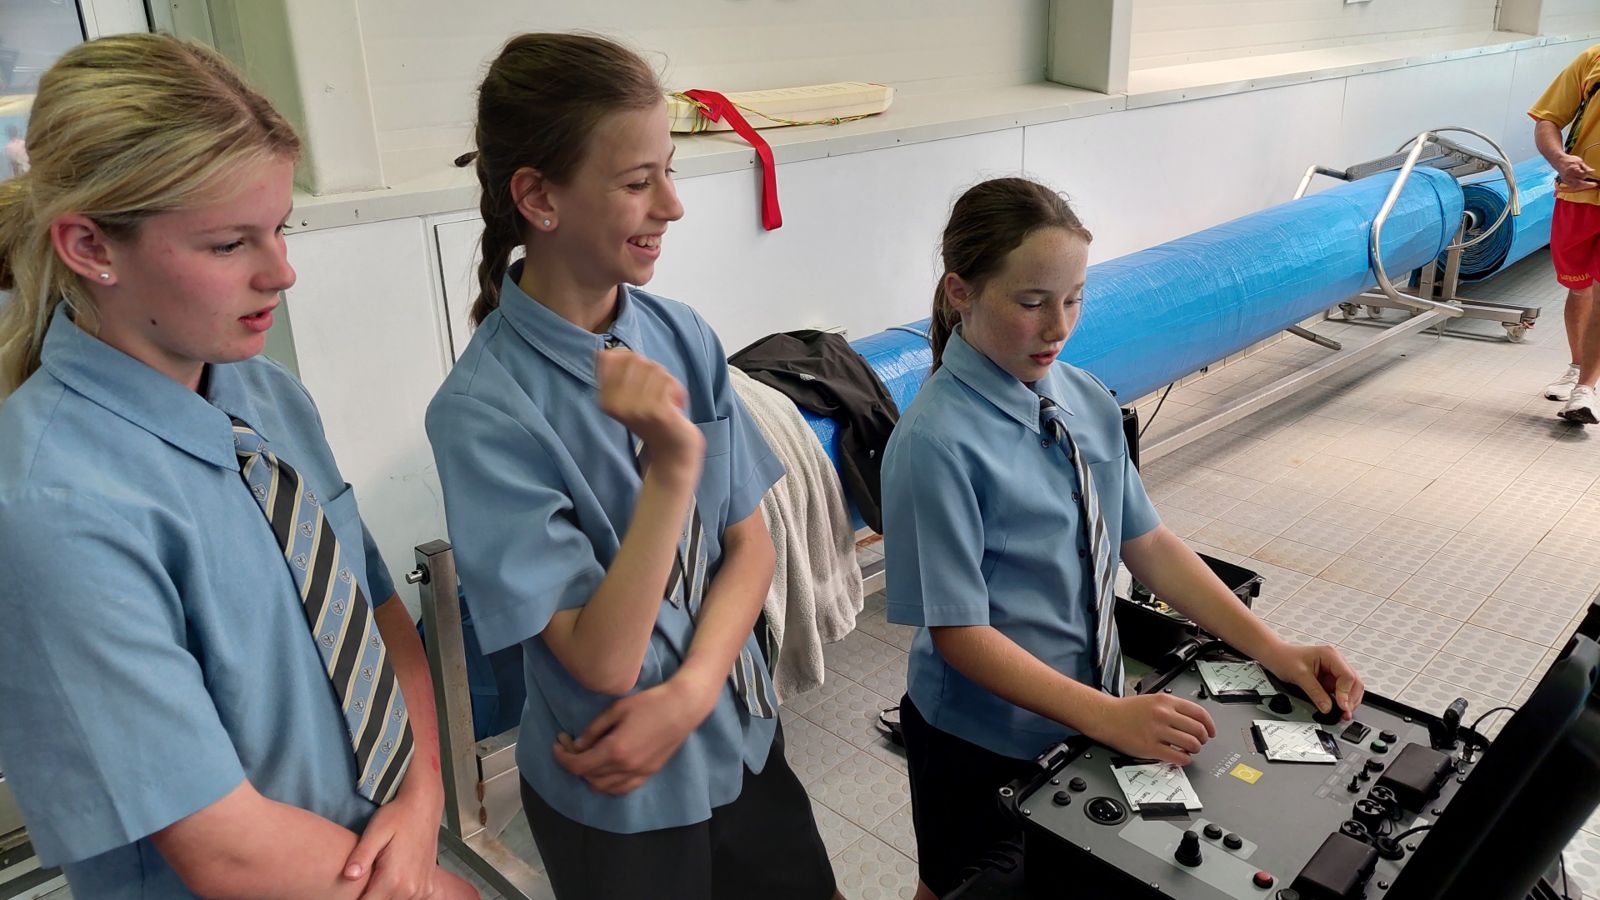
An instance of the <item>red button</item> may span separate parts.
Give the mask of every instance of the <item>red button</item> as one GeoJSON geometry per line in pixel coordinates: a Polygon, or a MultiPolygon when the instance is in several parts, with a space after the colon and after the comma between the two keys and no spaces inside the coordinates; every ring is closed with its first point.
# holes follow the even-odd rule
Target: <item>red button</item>
{"type": "Polygon", "coordinates": [[[1253,882],[1256,887],[1263,889],[1271,888],[1274,883],[1274,877],[1269,873],[1265,871],[1257,871],[1253,877],[1253,882]]]}

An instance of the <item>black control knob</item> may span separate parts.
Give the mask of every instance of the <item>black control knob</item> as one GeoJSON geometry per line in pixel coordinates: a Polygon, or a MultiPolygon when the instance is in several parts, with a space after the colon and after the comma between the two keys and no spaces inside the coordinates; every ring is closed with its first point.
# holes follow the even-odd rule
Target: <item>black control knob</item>
{"type": "Polygon", "coordinates": [[[1360,841],[1366,843],[1370,842],[1371,837],[1367,827],[1360,822],[1355,820],[1345,820],[1341,825],[1339,830],[1342,834],[1360,841]]]}
{"type": "Polygon", "coordinates": [[[1293,705],[1289,696],[1282,693],[1278,693],[1271,696],[1267,704],[1270,710],[1275,713],[1287,715],[1293,711],[1293,705]]]}
{"type": "Polygon", "coordinates": [[[1074,777],[1069,780],[1068,785],[1069,789],[1074,792],[1084,792],[1087,788],[1087,784],[1084,778],[1080,777],[1074,777]]]}
{"type": "Polygon", "coordinates": [[[1192,830],[1186,830],[1174,855],[1177,862],[1188,867],[1195,867],[1201,864],[1202,858],[1200,847],[1200,836],[1192,830]]]}
{"type": "Polygon", "coordinates": [[[1278,891],[1275,896],[1276,900],[1301,900],[1300,894],[1294,888],[1283,888],[1278,891]]]}
{"type": "Polygon", "coordinates": [[[1347,787],[1347,791],[1352,794],[1359,793],[1362,788],[1361,783],[1358,778],[1352,777],[1347,787]]]}
{"type": "Polygon", "coordinates": [[[1071,800],[1071,795],[1064,791],[1058,791],[1053,794],[1052,801],[1056,806],[1065,806],[1070,804],[1071,800]]]}
{"type": "Polygon", "coordinates": [[[1219,840],[1223,835],[1223,829],[1218,825],[1214,823],[1209,823],[1204,827],[1203,832],[1205,837],[1212,840],[1219,840]]]}
{"type": "Polygon", "coordinates": [[[1391,788],[1380,785],[1372,789],[1368,795],[1369,799],[1380,805],[1391,820],[1397,820],[1401,818],[1402,811],[1396,795],[1391,788]]]}
{"type": "Polygon", "coordinates": [[[1275,882],[1275,878],[1269,872],[1263,871],[1257,871],[1252,878],[1252,882],[1254,886],[1260,889],[1268,889],[1272,887],[1275,882]]]}
{"type": "Polygon", "coordinates": [[[1314,712],[1312,716],[1314,722],[1319,724],[1331,726],[1337,724],[1343,720],[1344,712],[1336,703],[1330,703],[1330,709],[1326,712],[1314,712]]]}
{"type": "Polygon", "coordinates": [[[1368,798],[1357,801],[1354,805],[1353,814],[1354,820],[1364,826],[1369,834],[1377,834],[1383,822],[1388,819],[1388,810],[1385,805],[1372,799],[1368,798]]]}
{"type": "Polygon", "coordinates": [[[1384,764],[1382,761],[1375,759],[1368,759],[1365,764],[1365,770],[1368,772],[1375,773],[1380,771],[1384,768],[1384,764]]]}
{"type": "Polygon", "coordinates": [[[1398,736],[1395,732],[1388,730],[1382,730],[1379,734],[1379,738],[1389,744],[1392,745],[1398,742],[1398,736]]]}
{"type": "Polygon", "coordinates": [[[1127,817],[1126,809],[1120,802],[1110,797],[1096,797],[1087,802],[1084,808],[1087,815],[1091,820],[1101,825],[1110,826],[1121,824],[1127,817]]]}
{"type": "Polygon", "coordinates": [[[1243,841],[1241,837],[1234,833],[1229,833],[1223,838],[1223,843],[1225,847],[1231,850],[1240,850],[1243,846],[1243,841]]]}

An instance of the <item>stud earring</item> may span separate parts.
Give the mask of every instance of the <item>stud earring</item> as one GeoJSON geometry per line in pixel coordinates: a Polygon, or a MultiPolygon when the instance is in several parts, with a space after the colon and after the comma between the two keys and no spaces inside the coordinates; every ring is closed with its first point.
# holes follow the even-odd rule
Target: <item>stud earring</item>
{"type": "Polygon", "coordinates": [[[109,281],[111,277],[110,273],[106,272],[101,272],[98,276],[100,280],[105,281],[109,281]]]}
{"type": "Polygon", "coordinates": [[[552,223],[553,222],[547,218],[542,221],[543,226],[547,228],[551,227],[552,223]]]}

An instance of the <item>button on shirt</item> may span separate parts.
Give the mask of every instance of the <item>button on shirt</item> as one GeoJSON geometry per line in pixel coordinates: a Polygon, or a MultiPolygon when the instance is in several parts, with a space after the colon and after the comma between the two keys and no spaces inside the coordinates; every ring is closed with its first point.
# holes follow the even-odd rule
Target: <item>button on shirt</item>
{"type": "Polygon", "coordinates": [[[238,472],[230,415],[249,422],[319,495],[345,556],[340,565],[377,604],[392,596],[392,581],[359,518],[353,493],[338,472],[312,401],[295,378],[265,358],[209,367],[204,397],[78,329],[62,307],[50,321],[40,369],[0,406],[0,539],[6,574],[0,581],[0,761],[43,862],[63,865],[76,896],[88,898],[191,897],[147,836],[220,799],[247,778],[261,794],[360,831],[375,808],[356,792],[355,762],[343,717],[306,622],[298,591],[266,518],[238,472]]]}
{"type": "Polygon", "coordinates": [[[933,645],[927,626],[991,625],[1055,670],[1086,684],[1095,684],[1095,596],[1087,562],[1087,538],[1075,496],[1080,486],[1069,456],[1040,430],[1040,396],[1056,402],[1093,475],[1112,544],[1112,566],[1118,564],[1118,542],[1137,538],[1160,523],[1128,456],[1117,403],[1096,379],[1079,369],[1059,362],[1031,389],[964,342],[959,331],[948,340],[941,368],[929,378],[903,417],[889,443],[884,467],[885,545],[889,621],[918,626],[909,660],[908,693],[920,712],[933,726],[1002,755],[1025,760],[1073,733],[1065,726],[1004,701],[948,665],[933,645]]]}
{"type": "MultiPolygon", "coordinates": [[[[777,720],[752,718],[727,684],[713,712],[659,772],[632,793],[619,797],[599,793],[555,763],[551,750],[560,732],[576,735],[617,699],[581,687],[538,637],[556,612],[583,606],[599,586],[630,523],[641,482],[627,430],[600,410],[594,362],[606,339],[561,318],[518,288],[519,263],[505,278],[500,308],[485,318],[428,409],[427,428],[437,462],[460,577],[485,652],[522,643],[528,693],[517,751],[520,773],[548,804],[570,819],[605,830],[631,833],[699,822],[739,795],[745,766],[759,773],[765,762],[777,720]]],[[[730,387],[724,351],[711,329],[687,306],[624,285],[610,336],[661,365],[687,389],[689,417],[706,436],[706,457],[696,495],[704,526],[710,583],[721,563],[723,529],[751,515],[783,469],[730,387]]],[[[677,671],[694,633],[688,610],[662,600],[635,691],[659,684],[677,671]]],[[[754,634],[745,643],[761,664],[754,634]]]]}

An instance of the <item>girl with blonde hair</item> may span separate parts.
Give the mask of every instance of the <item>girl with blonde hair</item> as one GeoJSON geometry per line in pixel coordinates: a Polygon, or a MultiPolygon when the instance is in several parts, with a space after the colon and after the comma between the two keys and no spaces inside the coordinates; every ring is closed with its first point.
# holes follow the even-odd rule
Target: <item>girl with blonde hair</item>
{"type": "Polygon", "coordinates": [[[30,172],[0,185],[0,287],[11,294],[0,313],[0,582],[0,758],[42,861],[62,865],[77,897],[474,897],[471,886],[437,868],[435,843],[442,804],[430,679],[419,642],[326,441],[316,408],[296,378],[260,354],[282,292],[294,283],[283,236],[300,142],[287,122],[213,52],[166,37],[130,34],[86,43],[66,53],[42,78],[29,127],[30,172]]]}

